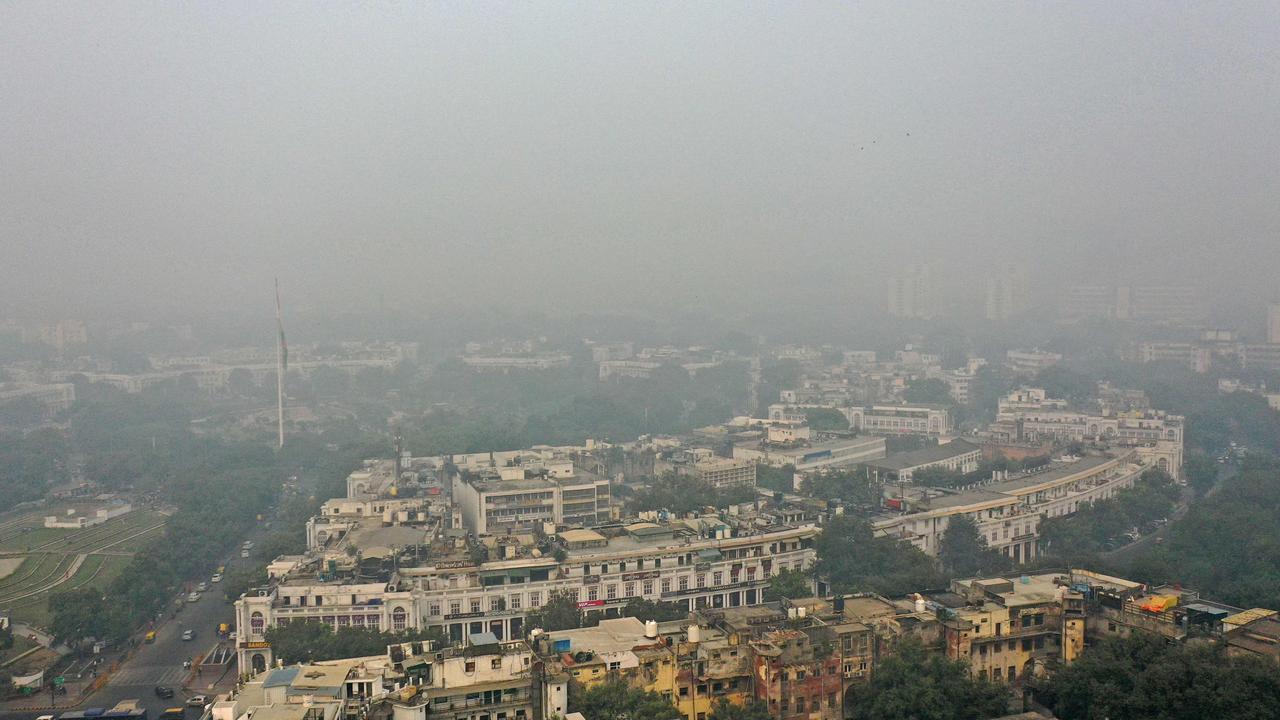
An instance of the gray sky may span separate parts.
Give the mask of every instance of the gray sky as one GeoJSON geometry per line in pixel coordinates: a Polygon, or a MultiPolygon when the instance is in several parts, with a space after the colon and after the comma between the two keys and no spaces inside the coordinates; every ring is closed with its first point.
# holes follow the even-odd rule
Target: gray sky
{"type": "Polygon", "coordinates": [[[1266,287],[1280,265],[1280,3],[1224,3],[418,3],[410,5],[230,2],[29,2],[0,3],[0,309],[85,315],[107,308],[133,312],[269,303],[271,276],[279,274],[291,302],[317,307],[396,301],[429,309],[457,300],[575,310],[680,304],[881,298],[882,271],[930,255],[960,282],[979,282],[985,268],[1005,258],[1026,260],[1045,283],[1128,269],[1159,281],[1196,269],[1247,287],[1266,287]]]}

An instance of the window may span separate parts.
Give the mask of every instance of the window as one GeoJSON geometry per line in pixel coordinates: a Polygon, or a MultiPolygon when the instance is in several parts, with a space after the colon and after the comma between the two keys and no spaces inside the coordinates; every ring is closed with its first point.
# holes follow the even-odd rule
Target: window
{"type": "Polygon", "coordinates": [[[606,586],[606,599],[612,600],[617,598],[617,585],[612,583],[606,586]]]}
{"type": "Polygon", "coordinates": [[[1008,680],[1012,682],[1012,681],[1016,679],[1016,675],[1015,666],[1008,666],[1007,671],[1007,676],[1008,680]]]}
{"type": "Polygon", "coordinates": [[[375,631],[379,631],[381,624],[381,617],[378,615],[371,615],[366,615],[366,621],[367,627],[375,631]]]}
{"type": "Polygon", "coordinates": [[[482,610],[481,600],[477,598],[470,600],[470,613],[480,613],[482,610]]]}
{"type": "Polygon", "coordinates": [[[643,583],[643,593],[646,595],[651,595],[653,592],[653,580],[645,580],[643,583]]]}
{"type": "Polygon", "coordinates": [[[687,575],[683,575],[678,578],[678,584],[679,590],[687,590],[689,583],[689,579],[687,575]]]}
{"type": "Polygon", "coordinates": [[[805,697],[797,697],[795,705],[796,713],[801,713],[805,712],[805,697]]]}
{"type": "Polygon", "coordinates": [[[521,607],[521,596],[518,594],[512,594],[509,598],[508,607],[512,610],[519,610],[521,607]]]}
{"type": "Polygon", "coordinates": [[[439,616],[441,613],[441,606],[438,602],[429,604],[429,614],[432,616],[439,616]]]}
{"type": "Polygon", "coordinates": [[[587,589],[587,601],[594,601],[598,599],[598,591],[596,587],[593,586],[587,589]]]}
{"type": "Polygon", "coordinates": [[[256,611],[251,614],[250,623],[251,632],[259,634],[264,631],[265,621],[263,614],[260,612],[256,611]]]}
{"type": "Polygon", "coordinates": [[[460,601],[450,601],[449,611],[451,615],[456,615],[461,613],[461,605],[460,601]]]}
{"type": "Polygon", "coordinates": [[[464,668],[465,672],[470,673],[475,672],[476,666],[475,661],[467,661],[464,668]]]}
{"type": "Polygon", "coordinates": [[[405,629],[407,620],[407,613],[402,607],[396,607],[392,613],[392,626],[394,631],[402,631],[405,629]]]}
{"type": "Polygon", "coordinates": [[[713,574],[713,580],[712,582],[713,586],[718,586],[723,584],[723,575],[722,571],[715,571],[713,574]]]}
{"type": "Polygon", "coordinates": [[[535,608],[540,607],[541,603],[541,596],[540,592],[531,592],[529,596],[530,607],[535,608]]]}
{"type": "Polygon", "coordinates": [[[492,658],[491,661],[491,669],[498,670],[502,668],[501,658],[492,658]]]}
{"type": "Polygon", "coordinates": [[[665,594],[666,593],[670,592],[671,588],[670,578],[663,578],[660,582],[661,592],[665,594]]]}
{"type": "Polygon", "coordinates": [[[635,582],[626,582],[624,590],[624,597],[631,597],[635,595],[635,582]]]}
{"type": "Polygon", "coordinates": [[[502,599],[500,598],[494,597],[489,599],[489,612],[496,612],[502,609],[502,599]]]}
{"type": "Polygon", "coordinates": [[[696,575],[696,584],[697,588],[704,588],[706,584],[706,576],[703,572],[696,575]]]}

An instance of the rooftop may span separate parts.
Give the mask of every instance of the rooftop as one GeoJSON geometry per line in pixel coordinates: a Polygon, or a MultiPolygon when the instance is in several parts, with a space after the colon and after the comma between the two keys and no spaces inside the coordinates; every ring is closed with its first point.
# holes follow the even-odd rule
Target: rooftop
{"type": "Polygon", "coordinates": [[[869,461],[863,464],[884,470],[900,470],[943,461],[966,454],[980,451],[979,447],[966,441],[957,439],[945,444],[928,447],[912,451],[894,454],[882,459],[869,461]]]}

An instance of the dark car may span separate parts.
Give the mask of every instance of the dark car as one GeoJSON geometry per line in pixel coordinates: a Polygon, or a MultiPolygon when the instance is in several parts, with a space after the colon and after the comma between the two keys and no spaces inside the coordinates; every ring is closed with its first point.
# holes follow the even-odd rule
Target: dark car
{"type": "Polygon", "coordinates": [[[174,691],[172,688],[165,686],[156,686],[154,691],[157,696],[161,698],[170,698],[174,697],[174,691]]]}

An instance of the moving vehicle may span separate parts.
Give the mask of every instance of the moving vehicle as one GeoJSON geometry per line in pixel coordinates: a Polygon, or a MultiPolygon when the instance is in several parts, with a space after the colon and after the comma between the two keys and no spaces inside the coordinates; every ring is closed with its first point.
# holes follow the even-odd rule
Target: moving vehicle
{"type": "Polygon", "coordinates": [[[187,629],[182,632],[181,639],[184,641],[190,641],[194,639],[195,635],[195,630],[187,629]]]}
{"type": "Polygon", "coordinates": [[[157,697],[164,698],[171,698],[175,695],[173,689],[167,686],[156,686],[154,690],[157,697]]]}
{"type": "Polygon", "coordinates": [[[208,590],[208,583],[201,581],[196,587],[196,591],[202,593],[208,590]]]}
{"type": "Polygon", "coordinates": [[[241,551],[240,556],[242,558],[249,558],[250,556],[250,552],[246,549],[241,551]]]}
{"type": "Polygon", "coordinates": [[[191,707],[202,707],[208,703],[208,697],[204,695],[194,695],[186,701],[186,704],[191,707]]]}
{"type": "Polygon", "coordinates": [[[156,638],[156,631],[153,630],[146,633],[144,637],[144,642],[150,644],[155,642],[156,638]]]}
{"type": "Polygon", "coordinates": [[[196,592],[191,592],[187,597],[187,603],[193,603],[198,602],[200,598],[200,593],[196,592]]]}
{"type": "Polygon", "coordinates": [[[215,573],[210,580],[211,583],[218,583],[222,581],[223,577],[222,573],[215,573]]]}

